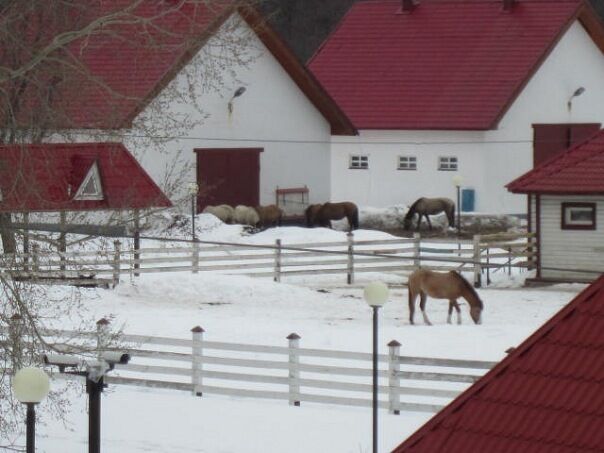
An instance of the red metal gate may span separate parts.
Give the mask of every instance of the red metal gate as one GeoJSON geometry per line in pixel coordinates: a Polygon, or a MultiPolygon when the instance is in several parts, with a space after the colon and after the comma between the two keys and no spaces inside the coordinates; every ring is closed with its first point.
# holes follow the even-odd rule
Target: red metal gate
{"type": "Polygon", "coordinates": [[[200,189],[197,205],[198,212],[200,212],[208,205],[228,204],[232,206],[240,205],[255,206],[259,204],[259,190],[260,168],[259,155],[263,150],[259,148],[224,148],[222,149],[195,149],[197,156],[197,179],[200,189]]]}

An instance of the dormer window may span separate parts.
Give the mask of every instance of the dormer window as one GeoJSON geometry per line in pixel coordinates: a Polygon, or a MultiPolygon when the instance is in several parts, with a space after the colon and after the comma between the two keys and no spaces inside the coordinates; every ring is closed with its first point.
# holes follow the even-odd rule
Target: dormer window
{"type": "Polygon", "coordinates": [[[100,176],[97,162],[94,162],[73,198],[76,200],[104,200],[100,176]]]}

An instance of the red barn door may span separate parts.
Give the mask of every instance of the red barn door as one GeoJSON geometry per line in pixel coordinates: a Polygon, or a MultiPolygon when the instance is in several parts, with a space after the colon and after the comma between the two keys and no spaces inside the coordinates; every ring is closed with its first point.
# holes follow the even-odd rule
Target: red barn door
{"type": "Polygon", "coordinates": [[[232,206],[240,205],[255,206],[259,204],[260,163],[259,156],[262,149],[256,148],[238,148],[236,149],[196,149],[197,157],[197,182],[200,188],[200,192],[197,204],[198,212],[200,212],[208,205],[228,204],[232,206]]]}

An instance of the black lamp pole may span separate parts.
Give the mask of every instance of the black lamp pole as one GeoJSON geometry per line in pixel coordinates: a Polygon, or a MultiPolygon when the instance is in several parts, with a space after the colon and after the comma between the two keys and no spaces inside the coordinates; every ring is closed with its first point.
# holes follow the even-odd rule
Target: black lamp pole
{"type": "Polygon", "coordinates": [[[373,417],[373,453],[378,453],[378,314],[379,306],[372,306],[373,310],[373,352],[372,356],[373,362],[373,398],[372,403],[373,417]]]}
{"type": "Polygon", "coordinates": [[[103,376],[96,382],[92,380],[87,376],[86,383],[86,391],[89,396],[89,453],[100,453],[101,414],[101,396],[104,387],[103,376]]]}
{"type": "Polygon", "coordinates": [[[35,453],[35,403],[28,402],[26,404],[27,408],[26,417],[26,453],[35,453]]]}

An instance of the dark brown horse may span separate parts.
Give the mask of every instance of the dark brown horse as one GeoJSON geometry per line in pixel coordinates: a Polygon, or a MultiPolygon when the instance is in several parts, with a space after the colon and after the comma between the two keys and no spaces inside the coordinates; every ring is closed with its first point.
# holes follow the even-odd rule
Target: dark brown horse
{"type": "Polygon", "coordinates": [[[415,302],[418,295],[420,296],[420,307],[424,320],[427,325],[431,324],[425,312],[425,308],[427,296],[439,299],[449,299],[449,308],[447,322],[451,323],[452,310],[455,308],[457,315],[457,323],[461,325],[461,311],[456,299],[463,297],[468,303],[470,307],[470,314],[473,320],[477,324],[481,324],[481,315],[483,308],[483,303],[472,285],[458,273],[455,271],[451,271],[444,273],[431,271],[426,269],[420,269],[413,272],[409,277],[408,284],[410,323],[414,325],[414,320],[415,302]]]}
{"type": "Polygon", "coordinates": [[[410,207],[403,221],[404,229],[409,230],[412,225],[413,217],[418,213],[417,230],[419,230],[421,222],[422,216],[425,216],[429,226],[429,229],[432,230],[432,225],[428,215],[433,215],[442,212],[446,213],[450,228],[455,226],[455,204],[450,198],[426,198],[422,197],[415,201],[410,207]]]}
{"type": "Polygon", "coordinates": [[[328,202],[321,205],[310,205],[305,212],[307,222],[307,226],[311,227],[317,225],[323,227],[331,228],[331,221],[346,218],[348,222],[350,231],[359,228],[359,220],[358,207],[353,202],[344,202],[334,203],[328,202]]]}
{"type": "Polygon", "coordinates": [[[281,226],[282,221],[283,211],[276,205],[272,204],[272,205],[263,206],[259,206],[255,207],[256,213],[257,211],[259,217],[259,221],[258,226],[263,228],[267,228],[273,226],[281,226]]]}

